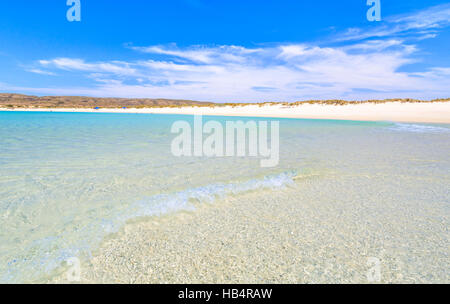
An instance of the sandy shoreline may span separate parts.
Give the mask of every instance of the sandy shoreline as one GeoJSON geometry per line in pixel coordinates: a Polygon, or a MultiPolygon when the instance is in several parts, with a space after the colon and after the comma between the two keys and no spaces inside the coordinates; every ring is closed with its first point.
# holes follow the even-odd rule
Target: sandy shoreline
{"type": "Polygon", "coordinates": [[[0,111],[20,111],[39,112],[43,111],[58,112],[72,112],[89,113],[93,112],[104,113],[128,113],[161,114],[199,115],[222,116],[259,117],[288,118],[319,119],[348,120],[371,121],[421,122],[424,123],[450,123],[450,102],[414,103],[389,102],[380,104],[368,103],[345,105],[336,105],[304,104],[295,106],[273,105],[250,105],[233,107],[229,106],[219,107],[187,107],[173,108],[165,107],[161,108],[125,109],[101,109],[97,110],[93,109],[71,108],[31,109],[13,109],[0,108],[0,111]]]}

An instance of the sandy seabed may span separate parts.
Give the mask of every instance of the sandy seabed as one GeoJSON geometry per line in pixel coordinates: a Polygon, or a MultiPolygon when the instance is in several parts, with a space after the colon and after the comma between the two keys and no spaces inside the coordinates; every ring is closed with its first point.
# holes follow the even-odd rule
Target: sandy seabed
{"type": "MultiPolygon", "coordinates": [[[[408,179],[387,184],[378,176],[340,176],[338,182],[335,175],[329,173],[322,176],[299,178],[293,185],[279,191],[262,191],[233,196],[210,205],[197,206],[197,210],[141,220],[129,224],[119,233],[107,239],[94,257],[82,263],[82,283],[377,283],[369,281],[368,273],[373,265],[368,261],[379,260],[381,283],[449,283],[448,236],[445,232],[448,220],[445,202],[437,203],[431,209],[415,191],[416,184],[408,179]],[[400,185],[411,188],[411,195],[395,192],[400,185]]],[[[55,282],[67,282],[63,274],[55,282]]]]}

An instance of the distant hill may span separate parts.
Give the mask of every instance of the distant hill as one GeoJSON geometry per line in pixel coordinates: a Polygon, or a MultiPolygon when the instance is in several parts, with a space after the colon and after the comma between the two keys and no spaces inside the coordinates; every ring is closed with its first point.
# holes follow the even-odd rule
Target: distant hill
{"type": "MultiPolygon", "coordinates": [[[[232,106],[234,107],[247,105],[256,103],[224,103],[202,102],[187,100],[157,99],[119,98],[102,98],[74,96],[47,96],[41,97],[18,94],[0,93],[0,108],[86,108],[86,109],[99,107],[100,108],[150,108],[196,106],[200,107],[227,106],[232,106]]],[[[378,100],[358,101],[336,100],[311,100],[294,102],[290,103],[286,102],[269,102],[259,103],[258,106],[273,105],[279,105],[292,106],[304,104],[316,104],[343,105],[359,103],[375,103],[398,102],[418,103],[427,102],[449,102],[450,98],[444,99],[437,99],[428,101],[405,98],[407,99],[392,99],[378,100]]]]}
{"type": "Polygon", "coordinates": [[[7,108],[81,108],[92,108],[96,107],[105,108],[120,108],[124,107],[135,108],[166,107],[195,106],[210,106],[214,103],[193,101],[187,100],[153,99],[112,98],[101,98],[72,96],[46,96],[42,97],[17,94],[0,93],[0,107],[7,108]]]}

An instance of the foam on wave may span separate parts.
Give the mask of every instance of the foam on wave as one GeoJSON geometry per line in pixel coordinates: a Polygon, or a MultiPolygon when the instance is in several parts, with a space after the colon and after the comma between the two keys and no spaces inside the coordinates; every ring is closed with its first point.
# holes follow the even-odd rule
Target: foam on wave
{"type": "Polygon", "coordinates": [[[437,126],[427,125],[415,124],[397,123],[389,129],[396,131],[403,132],[424,133],[445,133],[450,132],[450,128],[448,128],[437,126]]]}

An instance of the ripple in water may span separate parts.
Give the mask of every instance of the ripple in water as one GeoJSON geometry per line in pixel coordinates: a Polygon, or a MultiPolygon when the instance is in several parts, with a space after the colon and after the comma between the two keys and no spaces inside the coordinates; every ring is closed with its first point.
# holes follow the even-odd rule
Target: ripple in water
{"type": "Polygon", "coordinates": [[[424,125],[418,124],[397,123],[393,125],[395,126],[390,127],[390,130],[395,131],[402,132],[423,133],[446,133],[450,132],[450,128],[447,128],[439,126],[424,125]]]}

